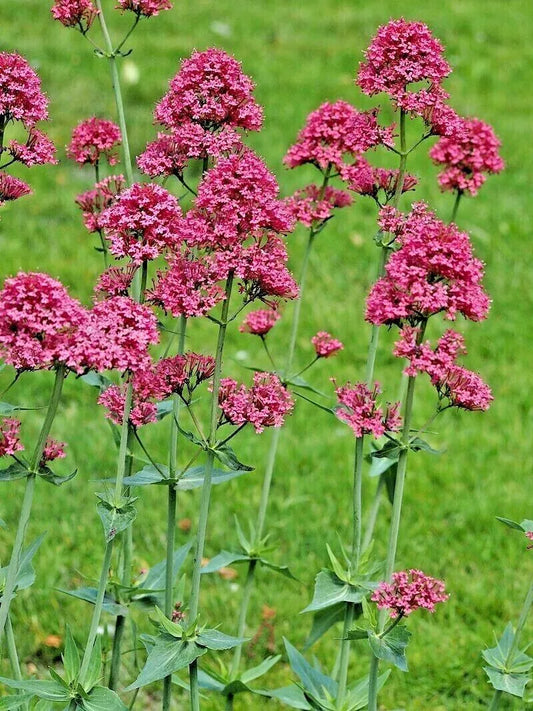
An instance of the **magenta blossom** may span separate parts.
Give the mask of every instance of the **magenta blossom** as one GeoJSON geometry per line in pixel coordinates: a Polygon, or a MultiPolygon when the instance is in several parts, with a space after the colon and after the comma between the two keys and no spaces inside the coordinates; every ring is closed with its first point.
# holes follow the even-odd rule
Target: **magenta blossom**
{"type": "Polygon", "coordinates": [[[47,438],[40,463],[40,467],[45,467],[47,463],[58,459],[65,458],[66,454],[64,450],[66,443],[55,440],[51,438],[47,438]]]}
{"type": "Polygon", "coordinates": [[[400,616],[407,616],[418,609],[423,608],[433,612],[437,603],[447,601],[449,596],[445,591],[444,582],[426,575],[421,570],[411,569],[412,570],[393,573],[391,583],[382,582],[374,592],[371,598],[376,603],[379,609],[389,609],[390,617],[394,619],[400,616]]]}
{"type": "Polygon", "coordinates": [[[352,384],[348,383],[344,386],[340,387],[335,390],[339,403],[336,412],[337,417],[348,424],[352,429],[356,437],[361,437],[367,434],[372,434],[375,438],[379,438],[387,431],[398,431],[401,427],[401,419],[398,414],[399,403],[387,407],[385,411],[377,404],[377,396],[381,393],[380,385],[376,383],[373,390],[369,389],[365,383],[352,384]]]}
{"type": "Polygon", "coordinates": [[[336,354],[345,347],[339,340],[332,337],[328,332],[320,331],[310,340],[315,349],[317,358],[327,358],[336,354]]]}
{"type": "Polygon", "coordinates": [[[104,229],[105,237],[110,240],[110,251],[117,257],[129,257],[134,264],[140,264],[144,261],[154,259],[167,249],[176,248],[180,240],[180,229],[182,222],[182,212],[176,197],[159,185],[135,183],[129,188],[120,193],[112,204],[100,215],[99,223],[104,229]]]}
{"type": "Polygon", "coordinates": [[[285,416],[291,412],[294,406],[294,402],[287,390],[276,375],[268,373],[255,373],[252,387],[248,388],[244,385],[238,385],[236,381],[229,378],[222,379],[220,386],[219,399],[219,405],[228,423],[235,425],[242,425],[246,423],[251,423],[258,434],[262,432],[265,427],[278,427],[282,426],[285,416]]]}
{"type": "Polygon", "coordinates": [[[215,368],[215,360],[210,356],[206,356],[193,352],[187,353],[161,359],[149,369],[143,369],[135,373],[134,380],[134,391],[143,398],[160,401],[175,393],[179,395],[188,402],[193,392],[200,384],[213,376],[215,368]]]}
{"type": "MultiPolygon", "coordinates": [[[[340,175],[346,182],[349,189],[361,195],[371,197],[378,202],[380,191],[382,191],[386,202],[395,196],[398,186],[399,171],[371,166],[363,157],[355,165],[344,167],[340,175]]],[[[403,176],[402,193],[408,192],[416,187],[418,180],[412,175],[408,173],[403,176]]]]}
{"type": "Polygon", "coordinates": [[[240,332],[256,335],[263,337],[269,332],[280,318],[282,316],[274,309],[259,309],[248,314],[239,328],[240,332]]]}
{"type": "Polygon", "coordinates": [[[138,267],[132,263],[125,267],[110,267],[102,273],[94,289],[95,295],[107,298],[115,296],[127,296],[130,287],[138,267]]]}
{"type": "Polygon", "coordinates": [[[16,451],[21,451],[25,448],[20,441],[19,435],[21,424],[18,420],[11,418],[6,418],[1,420],[0,421],[0,457],[10,455],[14,455],[16,451]]]}
{"type": "Polygon", "coordinates": [[[74,27],[80,29],[81,32],[85,34],[91,26],[99,11],[91,0],[54,0],[54,4],[51,9],[52,16],[66,27],[74,27]]]}
{"type": "Polygon", "coordinates": [[[103,230],[103,225],[101,221],[101,216],[104,210],[116,202],[117,197],[124,189],[126,184],[123,174],[110,176],[99,182],[94,185],[93,189],[80,194],[76,198],[76,204],[82,209],[84,224],[87,230],[92,233],[103,230]]]}
{"type": "Polygon", "coordinates": [[[110,166],[116,164],[118,159],[114,149],[121,143],[122,139],[119,127],[111,121],[98,118],[94,116],[83,121],[74,128],[70,144],[67,148],[67,156],[78,163],[95,165],[105,156],[110,166]]]}
{"type": "Polygon", "coordinates": [[[337,189],[329,186],[322,190],[316,185],[311,184],[302,189],[297,191],[290,197],[286,199],[286,204],[295,220],[310,228],[313,224],[318,225],[331,218],[334,209],[348,206],[352,204],[352,197],[346,191],[337,189]]]}
{"type": "Polygon", "coordinates": [[[284,159],[284,164],[291,168],[308,163],[314,164],[323,171],[332,165],[340,172],[345,165],[346,156],[350,164],[358,160],[364,152],[381,144],[392,144],[392,130],[382,128],[377,122],[377,110],[361,112],[346,102],[339,100],[333,104],[326,102],[308,116],[305,127],[298,134],[297,142],[290,148],[284,159]]]}
{"type": "Polygon", "coordinates": [[[30,187],[23,181],[15,177],[3,172],[0,172],[0,206],[5,202],[15,200],[27,195],[32,194],[30,187]]]}
{"type": "Polygon", "coordinates": [[[158,15],[160,11],[169,10],[172,8],[172,3],[168,0],[118,0],[117,8],[126,11],[131,11],[140,16],[149,17],[158,15]]]}
{"type": "Polygon", "coordinates": [[[15,53],[0,52],[0,116],[4,124],[11,120],[19,120],[28,128],[32,128],[37,122],[48,119],[48,99],[42,91],[40,79],[25,58],[15,53]]]}
{"type": "Polygon", "coordinates": [[[48,368],[60,363],[71,365],[74,347],[79,340],[79,329],[86,324],[87,312],[78,301],[71,297],[63,285],[46,274],[34,273],[20,273],[15,277],[6,279],[0,295],[0,355],[5,361],[19,370],[26,370],[48,368]]]}
{"type": "MultiPolygon", "coordinates": [[[[111,385],[98,397],[98,403],[104,406],[107,410],[105,417],[109,419],[116,424],[121,425],[123,420],[126,392],[126,386],[111,385]]],[[[152,402],[145,401],[134,393],[131,410],[129,416],[129,422],[136,428],[157,421],[157,406],[152,402]]]]}
{"type": "Polygon", "coordinates": [[[437,165],[441,165],[445,168],[439,175],[439,183],[443,190],[466,192],[476,195],[479,189],[486,179],[486,174],[495,174],[501,172],[504,167],[504,163],[499,154],[500,143],[491,126],[477,119],[462,119],[461,128],[457,133],[449,137],[442,137],[431,149],[429,155],[437,165]]]}
{"type": "Polygon", "coordinates": [[[202,52],[193,52],[190,58],[183,61],[180,70],[170,83],[169,90],[156,107],[154,115],[157,122],[172,130],[192,121],[199,124],[207,131],[215,132],[223,126],[229,126],[251,130],[260,130],[262,122],[262,109],[256,102],[252,95],[255,84],[242,71],[241,64],[222,50],[210,48],[202,52]]]}
{"type": "Polygon", "coordinates": [[[53,143],[45,133],[35,128],[31,128],[25,143],[21,143],[15,140],[11,140],[6,149],[11,155],[13,159],[29,167],[36,165],[51,164],[57,164],[55,157],[56,150],[53,143]]]}

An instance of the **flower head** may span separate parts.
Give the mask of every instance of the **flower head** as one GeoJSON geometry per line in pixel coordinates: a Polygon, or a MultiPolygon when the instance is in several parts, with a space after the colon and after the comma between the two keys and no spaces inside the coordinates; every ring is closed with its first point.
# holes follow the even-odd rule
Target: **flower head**
{"type": "Polygon", "coordinates": [[[148,369],[143,369],[136,372],[133,381],[135,393],[147,400],[151,398],[157,401],[163,400],[174,393],[179,394],[184,400],[189,401],[195,389],[203,382],[213,376],[215,368],[215,360],[211,357],[192,352],[160,359],[155,365],[148,369]]]}
{"type": "Polygon", "coordinates": [[[182,223],[182,213],[176,197],[159,185],[136,183],[129,188],[120,193],[108,208],[100,215],[98,224],[102,226],[106,237],[111,242],[110,251],[117,257],[128,257],[136,264],[140,264],[144,261],[154,259],[168,248],[176,248],[180,238],[180,227],[182,223]]]}
{"type": "MultiPolygon", "coordinates": [[[[121,425],[123,420],[126,395],[126,386],[111,385],[98,397],[98,403],[104,406],[107,410],[105,417],[109,419],[116,424],[121,425]]],[[[134,393],[128,421],[136,428],[157,421],[157,409],[155,404],[144,400],[134,393]]]]}
{"type": "Polygon", "coordinates": [[[215,131],[225,125],[251,130],[260,130],[262,122],[262,111],[252,95],[254,84],[242,71],[241,64],[222,50],[210,48],[202,52],[193,52],[190,58],[183,61],[180,70],[170,83],[169,90],[155,109],[155,120],[171,130],[190,121],[200,124],[205,130],[215,131]]]}
{"type": "Polygon", "coordinates": [[[73,130],[71,141],[67,149],[67,156],[78,163],[96,165],[103,156],[107,158],[109,165],[117,164],[117,156],[114,149],[123,141],[119,127],[111,121],[98,118],[94,116],[79,123],[73,130]]]}
{"type": "Polygon", "coordinates": [[[238,385],[236,381],[229,378],[222,379],[219,394],[219,405],[228,423],[236,425],[251,423],[257,433],[261,433],[265,427],[278,427],[282,426],[285,416],[291,412],[294,406],[294,402],[287,390],[276,375],[268,373],[255,373],[252,387],[248,388],[244,385],[238,385]]]}
{"type": "Polygon", "coordinates": [[[491,126],[477,119],[462,119],[460,128],[453,136],[443,137],[430,149],[430,156],[437,165],[443,165],[444,169],[439,175],[439,182],[443,190],[452,190],[470,193],[475,196],[479,188],[486,180],[486,174],[495,174],[503,171],[504,165],[498,151],[501,144],[491,126]]]}
{"type": "Polygon", "coordinates": [[[269,332],[280,318],[282,316],[274,309],[258,309],[258,310],[248,313],[245,319],[239,328],[240,332],[256,335],[263,337],[269,332]]]}
{"type": "Polygon", "coordinates": [[[51,438],[47,438],[46,442],[40,462],[40,467],[46,466],[47,462],[53,461],[61,458],[65,458],[66,454],[64,449],[66,445],[66,443],[55,440],[51,438]]]}
{"type": "Polygon", "coordinates": [[[149,17],[158,15],[160,11],[168,10],[172,9],[172,3],[168,0],[118,0],[117,8],[126,11],[131,11],[140,16],[149,17]]]}
{"type": "Polygon", "coordinates": [[[329,186],[322,190],[316,185],[309,185],[302,189],[297,191],[290,197],[286,199],[286,204],[295,220],[310,228],[314,224],[319,225],[331,218],[334,209],[348,206],[352,204],[352,197],[346,191],[337,189],[329,186]]]}
{"type": "Polygon", "coordinates": [[[79,328],[85,325],[87,313],[78,301],[71,297],[63,285],[46,274],[34,273],[20,273],[16,276],[6,279],[0,295],[0,354],[3,359],[18,370],[26,370],[48,368],[59,362],[71,364],[73,348],[79,337],[79,328]]]}
{"type": "Polygon", "coordinates": [[[15,177],[3,172],[0,172],[0,205],[7,201],[12,201],[24,196],[32,193],[30,187],[23,181],[15,177]]]}
{"type": "Polygon", "coordinates": [[[6,150],[10,153],[13,159],[29,167],[36,165],[51,164],[57,164],[55,157],[56,150],[53,143],[45,133],[35,128],[31,128],[25,143],[21,143],[15,140],[10,141],[6,150]]]}
{"type": "Polygon", "coordinates": [[[315,164],[322,170],[326,170],[331,165],[340,171],[345,165],[345,157],[351,163],[358,160],[364,152],[381,144],[392,143],[392,132],[388,129],[383,129],[377,122],[377,110],[361,112],[346,102],[341,100],[332,104],[327,101],[308,116],[305,127],[298,134],[297,142],[290,148],[284,159],[284,163],[291,168],[307,163],[315,164]]]}
{"type": "Polygon", "coordinates": [[[19,438],[19,434],[21,425],[20,421],[12,418],[5,418],[0,421],[0,457],[15,454],[15,452],[23,450],[24,448],[19,438]]]}
{"type": "Polygon", "coordinates": [[[315,349],[317,358],[327,358],[334,355],[344,348],[344,345],[338,340],[332,337],[328,332],[320,331],[310,340],[315,349]]]}
{"type": "Polygon", "coordinates": [[[102,273],[94,289],[95,295],[107,298],[115,296],[127,296],[130,287],[137,269],[136,265],[130,264],[125,267],[110,267],[102,273]]]}
{"type": "Polygon", "coordinates": [[[25,58],[15,53],[0,52],[0,117],[5,122],[12,120],[22,121],[27,128],[32,128],[37,122],[48,119],[48,113],[47,109],[48,103],[47,97],[42,93],[40,80],[25,58]]]}
{"type": "Polygon", "coordinates": [[[422,92],[428,94],[434,85],[439,86],[443,79],[451,72],[451,68],[444,58],[442,45],[431,33],[428,27],[420,22],[410,22],[400,18],[380,27],[365,53],[365,61],[360,64],[357,83],[364,93],[370,95],[385,92],[400,105],[414,96],[419,99],[422,92]],[[409,90],[409,86],[424,81],[424,88],[413,91],[409,90]]]}
{"type": "MultiPolygon", "coordinates": [[[[531,541],[533,541],[533,531],[526,531],[525,534],[527,538],[531,541]]],[[[533,542],[532,544],[527,546],[527,548],[528,550],[533,548],[533,542]]]]}
{"type": "Polygon", "coordinates": [[[407,616],[419,608],[423,608],[433,612],[437,603],[446,601],[450,597],[445,592],[444,582],[426,575],[420,570],[413,569],[392,574],[392,583],[382,582],[374,592],[371,598],[376,603],[379,609],[388,609],[393,620],[399,616],[407,616]]]}
{"type": "Polygon", "coordinates": [[[397,414],[398,404],[388,408],[384,411],[377,403],[377,397],[380,392],[380,385],[376,383],[373,390],[369,389],[365,383],[357,383],[353,386],[349,383],[335,390],[339,403],[336,412],[337,417],[348,424],[354,432],[355,436],[359,438],[366,434],[371,434],[376,438],[380,437],[387,431],[397,431],[401,425],[401,421],[397,414]]]}
{"type": "Polygon", "coordinates": [[[99,11],[91,0],[54,0],[54,4],[51,9],[52,16],[66,27],[77,27],[85,34],[91,26],[99,11]]]}
{"type": "MultiPolygon", "coordinates": [[[[375,200],[378,200],[381,190],[384,195],[384,202],[389,201],[396,193],[398,186],[399,171],[371,166],[363,157],[358,162],[351,166],[343,168],[341,177],[345,180],[349,189],[361,195],[371,197],[375,200]]],[[[419,181],[412,175],[407,173],[403,176],[402,193],[413,190],[419,181]]]]}

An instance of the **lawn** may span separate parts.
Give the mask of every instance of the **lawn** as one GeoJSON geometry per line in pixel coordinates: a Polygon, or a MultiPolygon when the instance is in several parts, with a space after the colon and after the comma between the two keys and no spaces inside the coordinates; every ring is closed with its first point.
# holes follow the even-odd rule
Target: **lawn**
{"type": "MultiPolygon", "coordinates": [[[[506,172],[489,179],[476,199],[463,199],[457,222],[470,233],[478,256],[486,263],[486,287],[494,300],[488,320],[481,324],[459,323],[469,348],[467,367],[480,371],[493,388],[495,400],[488,413],[448,412],[429,439],[441,455],[418,454],[410,459],[397,568],[415,567],[445,579],[451,600],[433,615],[422,614],[410,621],[409,674],[394,671],[380,698],[384,709],[429,710],[486,708],[492,692],[483,672],[480,650],[490,645],[509,619],[515,622],[531,576],[531,558],[519,536],[497,522],[496,515],[518,520],[531,517],[531,434],[533,372],[530,366],[533,291],[527,215],[533,149],[529,140],[532,103],[526,83],[533,60],[531,7],[520,0],[499,3],[477,0],[411,1],[404,6],[404,17],[425,21],[444,44],[454,71],[446,84],[457,112],[489,121],[502,141],[506,172]]],[[[327,0],[245,2],[180,0],[173,10],[142,24],[131,43],[135,51],[122,63],[122,79],[133,154],[138,155],[155,135],[151,110],[190,51],[216,45],[235,55],[257,84],[256,97],[265,108],[265,128],[247,140],[277,175],[285,196],[315,177],[310,169],[285,170],[282,159],[308,114],[323,101],[342,98],[363,109],[373,105],[352,83],[359,60],[377,26],[402,13],[397,2],[363,3],[359,0],[327,0]]],[[[49,133],[59,148],[60,164],[25,172],[35,194],[2,208],[0,228],[1,278],[20,271],[45,271],[67,283],[73,294],[88,303],[102,262],[83,226],[73,198],[91,185],[92,174],[67,160],[63,151],[74,125],[91,114],[116,118],[106,61],[96,57],[81,36],[52,21],[44,0],[5,0],[1,10],[1,50],[23,53],[38,71],[50,100],[49,133]]],[[[41,673],[60,659],[56,645],[70,623],[82,644],[90,608],[56,591],[97,579],[103,548],[95,505],[96,480],[113,475],[115,448],[92,389],[69,378],[53,435],[69,442],[69,464],[80,468],[77,478],[58,490],[40,481],[27,540],[48,532],[36,559],[37,583],[12,606],[25,671],[41,673]]],[[[272,624],[275,649],[282,653],[284,635],[301,650],[311,621],[298,613],[311,598],[313,577],[326,562],[325,545],[349,534],[352,433],[341,423],[301,401],[283,433],[268,518],[276,562],[289,564],[300,583],[262,574],[253,596],[248,633],[258,638],[248,656],[258,664],[269,643],[264,606],[276,610],[272,624]]],[[[327,329],[346,344],[336,360],[320,362],[309,377],[317,388],[332,394],[331,375],[341,382],[363,378],[369,329],[363,322],[363,301],[376,272],[375,208],[363,199],[334,218],[316,241],[302,312],[298,361],[303,366],[310,355],[309,337],[327,329]]],[[[232,518],[254,519],[270,432],[259,437],[248,432],[237,445],[240,458],[255,465],[255,472],[214,490],[206,554],[210,556],[237,543],[232,518]]],[[[135,532],[135,564],[139,570],[164,558],[166,501],[162,487],[146,487],[141,496],[135,532]]],[[[234,634],[244,570],[233,580],[210,575],[203,586],[202,616],[234,634]]],[[[450,218],[453,196],[441,193],[423,147],[408,166],[421,180],[414,198],[428,200],[444,221],[450,218]]],[[[246,379],[243,363],[268,367],[258,343],[234,329],[229,335],[227,372],[246,379]]],[[[8,557],[24,484],[14,481],[0,490],[0,516],[8,525],[0,531],[0,561],[8,557]]],[[[45,405],[52,375],[24,376],[10,391],[11,402],[45,405]]],[[[390,355],[394,334],[383,333],[378,356],[378,379],[395,388],[401,364],[390,355]]],[[[324,637],[313,650],[327,667],[333,663],[340,627],[324,637]]],[[[178,498],[182,528],[197,516],[199,497],[189,493],[178,498]]],[[[306,237],[303,227],[288,239],[292,265],[297,275],[306,237]]],[[[274,356],[284,357],[292,306],[271,341],[274,356]]],[[[148,447],[164,457],[165,425],[145,429],[148,447]]],[[[193,332],[190,345],[208,353],[215,329],[204,327],[193,332]]],[[[289,667],[283,660],[270,675],[268,686],[288,684],[289,667]]],[[[420,413],[430,412],[430,387],[420,387],[416,398],[420,413]]],[[[115,37],[126,23],[106,0],[115,37]]],[[[241,698],[236,709],[273,707],[277,704],[241,698]]],[[[376,551],[385,556],[387,523],[378,526],[376,551]]],[[[28,443],[38,427],[35,414],[23,418],[28,443]]],[[[353,659],[353,679],[366,673],[367,659],[353,659]]],[[[13,371],[0,373],[2,389],[8,386],[13,371]]],[[[219,699],[204,702],[205,711],[222,707],[219,699]]],[[[143,696],[147,708],[157,708],[156,696],[143,696]]],[[[365,500],[371,497],[373,483],[365,480],[365,500]]],[[[185,696],[177,696],[176,709],[186,708],[185,696]]],[[[532,639],[533,625],[530,620],[523,640],[532,639]]],[[[178,540],[184,544],[190,535],[180,528],[178,540]]],[[[8,674],[8,664],[0,662],[0,675],[8,674]]]]}

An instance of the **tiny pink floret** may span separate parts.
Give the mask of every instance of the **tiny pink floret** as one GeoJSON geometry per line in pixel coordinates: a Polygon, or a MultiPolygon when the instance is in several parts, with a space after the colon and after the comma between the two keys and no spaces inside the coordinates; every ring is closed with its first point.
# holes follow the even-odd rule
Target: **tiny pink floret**
{"type": "Polygon", "coordinates": [[[310,340],[315,349],[317,358],[328,358],[334,355],[344,348],[343,343],[331,336],[328,332],[320,331],[310,340]]]}
{"type": "Polygon", "coordinates": [[[426,575],[421,570],[411,569],[412,570],[393,573],[391,583],[382,582],[374,592],[371,598],[376,603],[379,609],[388,609],[393,620],[399,616],[407,616],[418,609],[422,608],[434,613],[436,603],[448,601],[449,596],[445,591],[444,582],[426,575]]]}

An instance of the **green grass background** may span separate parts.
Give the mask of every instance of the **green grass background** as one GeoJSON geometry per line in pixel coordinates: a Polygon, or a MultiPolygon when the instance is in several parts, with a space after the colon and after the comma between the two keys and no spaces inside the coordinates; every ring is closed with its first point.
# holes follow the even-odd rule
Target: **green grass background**
{"type": "MultiPolygon", "coordinates": [[[[466,366],[480,370],[494,389],[495,401],[489,413],[450,412],[440,423],[430,442],[447,451],[437,458],[422,453],[410,459],[397,568],[417,567],[446,580],[451,600],[432,616],[422,613],[410,619],[409,675],[395,671],[380,697],[384,709],[430,710],[486,708],[491,692],[482,672],[480,652],[509,619],[516,620],[531,574],[532,560],[520,536],[500,525],[494,517],[531,518],[531,393],[532,270],[528,212],[531,183],[530,79],[533,59],[531,4],[521,0],[461,0],[364,3],[360,0],[246,1],[180,0],[173,11],[142,24],[131,43],[135,50],[122,65],[124,92],[133,153],[138,154],[155,135],[151,110],[189,51],[217,45],[234,54],[257,83],[257,98],[265,107],[264,131],[248,139],[279,177],[283,195],[315,177],[310,170],[285,171],[280,161],[309,112],[323,101],[343,98],[365,109],[373,104],[352,84],[356,67],[377,26],[399,15],[427,22],[444,44],[454,72],[446,83],[456,110],[491,122],[502,141],[506,172],[489,180],[476,200],[463,200],[457,222],[470,232],[478,254],[487,264],[486,286],[494,301],[489,319],[481,324],[459,323],[470,350],[466,366]]],[[[63,149],[75,124],[89,115],[116,116],[106,61],[96,58],[80,35],[51,21],[45,0],[4,0],[0,9],[0,50],[22,52],[39,72],[50,99],[50,134],[60,148],[61,164],[18,173],[32,184],[34,195],[1,209],[0,256],[2,277],[24,270],[43,270],[63,280],[76,296],[88,302],[101,264],[72,199],[89,186],[92,175],[66,161],[63,149]]],[[[103,547],[94,503],[95,479],[113,475],[114,447],[92,391],[69,378],[53,435],[69,442],[69,465],[79,466],[79,477],[59,490],[39,482],[28,541],[46,529],[48,534],[36,561],[38,583],[12,606],[22,659],[40,674],[59,658],[48,636],[62,634],[69,623],[82,644],[91,609],[54,591],[97,578],[103,547]]],[[[350,488],[353,441],[349,429],[301,403],[283,434],[268,520],[278,562],[287,562],[304,585],[262,575],[253,596],[248,633],[259,630],[262,604],[277,609],[274,625],[276,649],[282,651],[282,636],[301,648],[311,621],[298,613],[310,598],[314,575],[325,562],[325,540],[333,544],[350,531],[350,488]]],[[[316,242],[305,299],[298,357],[303,366],[311,354],[308,339],[319,329],[328,329],[347,344],[337,360],[320,363],[311,377],[316,386],[328,391],[330,375],[342,381],[362,378],[368,333],[363,321],[363,301],[375,272],[375,209],[361,199],[352,209],[339,213],[316,242]]],[[[254,517],[270,433],[258,437],[247,433],[236,446],[243,460],[255,464],[255,473],[214,490],[206,554],[210,556],[236,542],[232,516],[254,517]]],[[[164,490],[142,491],[135,533],[135,564],[139,569],[164,557],[165,515],[164,490]]],[[[202,619],[233,632],[244,573],[233,582],[215,577],[203,581],[202,619]]],[[[450,215],[453,197],[440,193],[424,146],[409,165],[423,180],[415,198],[428,200],[445,220],[450,215]]],[[[24,487],[18,481],[0,490],[0,515],[9,525],[0,535],[0,559],[7,559],[24,487]]],[[[51,374],[25,375],[12,391],[11,398],[23,404],[46,403],[51,374]]],[[[395,394],[400,366],[390,354],[393,334],[382,334],[378,376],[395,394]]],[[[257,343],[233,330],[227,352],[245,351],[249,362],[266,365],[257,343]]],[[[313,649],[325,666],[332,665],[339,631],[334,630],[313,649]]],[[[287,341],[291,307],[272,336],[272,350],[282,358],[287,341]]],[[[289,238],[292,266],[297,273],[306,233],[302,230],[289,238]]],[[[179,498],[179,517],[196,519],[198,496],[191,494],[179,498]]],[[[433,401],[429,387],[420,384],[417,400],[420,423],[433,401]]],[[[163,452],[165,424],[144,434],[153,450],[163,452]]],[[[190,345],[208,351],[214,334],[204,329],[191,337],[190,345]]],[[[289,669],[282,662],[267,680],[271,686],[288,683],[289,669]]],[[[385,555],[387,523],[383,518],[377,531],[376,554],[385,555]]],[[[248,697],[237,701],[238,710],[277,706],[248,697]]],[[[24,417],[25,439],[31,444],[39,419],[34,415],[24,417]]],[[[121,35],[128,21],[110,10],[110,23],[116,38],[121,35]]],[[[367,661],[364,654],[354,656],[352,678],[366,673],[367,661]]],[[[138,702],[137,708],[157,708],[157,688],[138,702]]],[[[226,371],[246,379],[246,371],[229,355],[226,371]]],[[[266,651],[261,640],[250,655],[255,664],[266,651]]],[[[206,700],[204,709],[222,708],[219,699],[206,700]]],[[[186,708],[186,698],[176,695],[176,708],[186,708]]]]}

